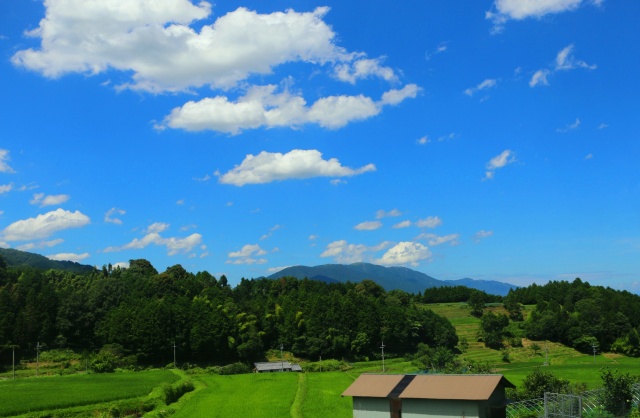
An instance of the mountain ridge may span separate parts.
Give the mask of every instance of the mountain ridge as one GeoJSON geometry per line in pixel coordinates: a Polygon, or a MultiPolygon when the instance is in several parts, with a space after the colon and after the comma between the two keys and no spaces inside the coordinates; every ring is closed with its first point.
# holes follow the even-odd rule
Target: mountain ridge
{"type": "Polygon", "coordinates": [[[359,262],[350,264],[325,264],[311,267],[302,265],[287,267],[269,276],[268,279],[277,279],[285,276],[300,279],[306,278],[328,282],[359,282],[366,279],[372,280],[388,291],[397,289],[416,294],[432,287],[453,286],[463,286],[484,291],[494,295],[506,296],[509,290],[519,286],[501,282],[488,280],[477,280],[469,278],[454,280],[439,280],[428,275],[405,267],[386,267],[368,263],[359,262]]]}

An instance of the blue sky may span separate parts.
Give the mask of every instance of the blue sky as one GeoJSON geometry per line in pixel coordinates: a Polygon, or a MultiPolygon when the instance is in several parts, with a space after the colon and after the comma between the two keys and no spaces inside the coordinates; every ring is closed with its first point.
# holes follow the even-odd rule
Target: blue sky
{"type": "Polygon", "coordinates": [[[178,263],[191,272],[206,270],[217,276],[225,273],[231,282],[270,274],[286,266],[363,262],[414,268],[442,280],[468,277],[524,285],[579,277],[593,284],[640,291],[640,107],[639,2],[604,0],[513,0],[400,2],[356,1],[191,2],[187,0],[48,0],[3,2],[0,6],[0,87],[2,91],[0,153],[0,245],[98,266],[146,258],[160,271],[178,263]]]}

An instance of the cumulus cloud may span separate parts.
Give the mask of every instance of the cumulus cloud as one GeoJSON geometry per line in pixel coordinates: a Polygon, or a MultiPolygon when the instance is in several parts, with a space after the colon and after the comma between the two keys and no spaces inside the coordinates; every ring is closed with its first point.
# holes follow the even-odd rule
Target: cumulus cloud
{"type": "Polygon", "coordinates": [[[15,173],[14,169],[10,166],[9,167],[8,161],[10,161],[9,152],[8,150],[4,149],[0,149],[0,172],[5,173],[15,173]]]}
{"type": "Polygon", "coordinates": [[[394,230],[395,229],[400,229],[410,227],[412,223],[408,220],[406,220],[393,225],[394,230]]]}
{"type": "Polygon", "coordinates": [[[405,265],[418,266],[420,261],[431,259],[432,254],[428,247],[416,242],[400,242],[390,249],[380,258],[376,260],[377,263],[383,265],[405,265]]]}
{"type": "Polygon", "coordinates": [[[442,219],[437,216],[430,216],[426,218],[418,220],[415,224],[417,226],[421,228],[435,228],[441,225],[442,223],[442,219]]]}
{"type": "Polygon", "coordinates": [[[333,257],[337,263],[344,263],[346,264],[365,261],[371,258],[366,254],[381,251],[389,247],[391,243],[387,241],[381,243],[375,246],[369,246],[361,244],[350,244],[345,240],[339,240],[328,244],[324,252],[319,257],[333,257]]]}
{"type": "Polygon", "coordinates": [[[589,3],[599,6],[603,0],[494,0],[493,7],[491,11],[486,12],[486,18],[494,22],[493,32],[500,32],[508,20],[521,20],[529,18],[540,18],[548,14],[555,14],[573,10],[585,3],[589,3]]]}
{"type": "Polygon", "coordinates": [[[107,223],[113,223],[118,225],[122,224],[122,220],[116,217],[117,216],[121,216],[126,214],[126,211],[115,207],[114,207],[105,213],[104,221],[107,223]]]}
{"type": "Polygon", "coordinates": [[[2,194],[10,192],[13,188],[13,184],[11,182],[10,184],[0,185],[0,194],[2,194]]]}
{"type": "Polygon", "coordinates": [[[169,228],[169,224],[157,222],[150,225],[145,231],[145,235],[141,238],[135,238],[130,242],[121,246],[111,246],[104,249],[103,252],[116,252],[135,249],[142,249],[151,245],[162,246],[166,247],[168,255],[172,256],[178,254],[186,254],[202,243],[202,234],[195,233],[183,238],[170,237],[168,238],[163,237],[159,234],[169,228]]]}
{"type": "Polygon", "coordinates": [[[60,254],[55,254],[46,256],[47,258],[51,260],[62,261],[66,261],[79,262],[86,259],[86,258],[90,257],[90,253],[75,254],[77,253],[58,253],[60,254]]]}
{"type": "Polygon", "coordinates": [[[69,200],[70,196],[65,194],[55,195],[46,195],[46,197],[44,193],[33,194],[33,198],[30,201],[31,204],[38,205],[41,207],[57,205],[64,203],[69,200]]]}
{"type": "Polygon", "coordinates": [[[382,222],[381,222],[377,220],[375,221],[366,221],[359,224],[354,227],[354,229],[364,231],[369,231],[378,229],[382,227],[382,222]]]}
{"type": "Polygon", "coordinates": [[[515,154],[510,150],[504,150],[503,152],[496,156],[491,159],[486,165],[487,170],[485,173],[485,180],[493,178],[496,170],[504,167],[516,161],[515,154]]]}
{"type": "Polygon", "coordinates": [[[339,80],[348,82],[355,85],[356,80],[374,77],[380,78],[390,82],[397,81],[397,77],[394,71],[390,68],[381,65],[384,59],[383,58],[373,59],[368,59],[364,58],[348,63],[344,63],[336,65],[335,70],[335,75],[339,80]]]}
{"type": "Polygon", "coordinates": [[[498,83],[495,79],[486,79],[480,83],[476,86],[465,90],[464,93],[465,94],[469,96],[472,96],[477,93],[481,91],[486,90],[493,87],[498,83]]]}
{"type": "Polygon", "coordinates": [[[429,246],[431,247],[447,243],[452,246],[459,245],[459,238],[460,238],[459,234],[450,234],[442,236],[439,236],[435,234],[429,233],[424,233],[415,238],[418,240],[426,240],[429,246]]]}
{"type": "Polygon", "coordinates": [[[236,252],[230,252],[228,255],[229,260],[226,261],[226,264],[244,265],[263,264],[267,263],[268,260],[261,258],[256,257],[262,257],[268,253],[257,244],[247,244],[242,247],[242,249],[236,252]]]}
{"type": "Polygon", "coordinates": [[[337,159],[333,158],[326,160],[322,158],[322,153],[316,150],[301,150],[297,149],[285,154],[279,153],[272,153],[264,151],[255,156],[250,154],[246,156],[242,163],[220,177],[218,182],[238,186],[242,186],[246,184],[261,184],[290,179],[304,179],[316,177],[341,177],[357,175],[376,170],[374,164],[369,164],[357,169],[353,169],[343,166],[337,159]]]}
{"type": "Polygon", "coordinates": [[[34,218],[30,218],[14,222],[5,228],[2,232],[2,238],[6,241],[26,241],[46,238],[59,231],[74,228],[84,227],[90,223],[90,218],[78,211],[72,212],[61,209],[42,214],[34,218]]]}
{"type": "Polygon", "coordinates": [[[309,107],[303,96],[286,91],[278,92],[278,87],[274,85],[256,86],[249,87],[246,94],[231,102],[225,95],[188,102],[182,106],[174,108],[156,128],[161,129],[170,128],[191,131],[211,130],[233,134],[237,134],[244,130],[262,128],[295,127],[307,124],[315,124],[327,129],[338,129],[352,122],[367,119],[380,113],[384,105],[396,105],[408,98],[415,98],[419,89],[416,85],[410,84],[399,90],[390,90],[384,93],[381,100],[377,102],[363,95],[352,96],[342,95],[329,96],[320,98],[309,107]]]}

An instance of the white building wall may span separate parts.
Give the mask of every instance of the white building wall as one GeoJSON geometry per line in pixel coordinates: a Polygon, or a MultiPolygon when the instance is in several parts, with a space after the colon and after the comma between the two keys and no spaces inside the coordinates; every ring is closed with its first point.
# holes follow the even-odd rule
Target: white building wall
{"type": "Polygon", "coordinates": [[[483,418],[484,414],[480,411],[479,402],[469,401],[436,400],[420,399],[402,399],[402,418],[483,418]]]}
{"type": "Polygon", "coordinates": [[[390,404],[389,399],[385,398],[353,397],[353,418],[390,418],[390,404]]]}

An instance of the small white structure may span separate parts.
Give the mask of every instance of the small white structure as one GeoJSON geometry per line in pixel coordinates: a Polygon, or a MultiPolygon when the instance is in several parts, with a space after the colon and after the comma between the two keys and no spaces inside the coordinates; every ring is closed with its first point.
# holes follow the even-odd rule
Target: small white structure
{"type": "Polygon", "coordinates": [[[446,418],[457,417],[472,418],[504,418],[506,414],[506,402],[505,389],[516,387],[501,375],[397,375],[362,374],[341,396],[353,396],[353,418],[446,418]]]}
{"type": "Polygon", "coordinates": [[[293,364],[289,362],[285,361],[279,362],[258,362],[254,363],[254,371],[258,373],[273,372],[289,372],[293,371],[297,372],[301,372],[303,370],[299,364],[293,364]]]}

